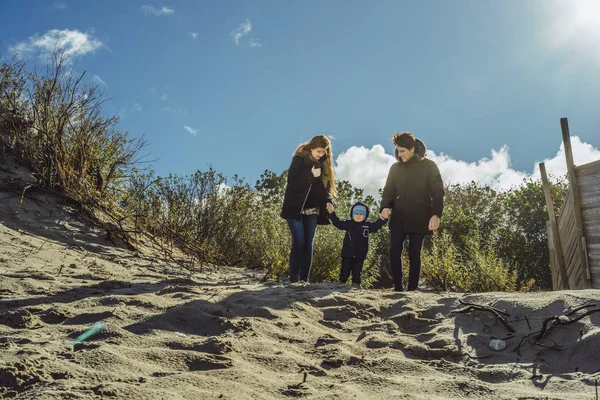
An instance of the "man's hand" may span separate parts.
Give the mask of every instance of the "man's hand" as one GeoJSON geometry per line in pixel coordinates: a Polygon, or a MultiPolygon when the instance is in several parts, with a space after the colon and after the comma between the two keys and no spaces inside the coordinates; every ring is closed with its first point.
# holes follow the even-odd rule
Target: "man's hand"
{"type": "Polygon", "coordinates": [[[380,214],[380,217],[384,219],[388,219],[389,218],[389,214],[390,210],[389,208],[384,208],[380,214]]]}
{"type": "Polygon", "coordinates": [[[430,219],[428,229],[434,231],[438,229],[440,224],[439,218],[437,215],[433,215],[430,219]]]}
{"type": "Polygon", "coordinates": [[[334,212],[334,208],[332,203],[327,203],[326,208],[327,208],[327,212],[330,214],[334,212]]]}

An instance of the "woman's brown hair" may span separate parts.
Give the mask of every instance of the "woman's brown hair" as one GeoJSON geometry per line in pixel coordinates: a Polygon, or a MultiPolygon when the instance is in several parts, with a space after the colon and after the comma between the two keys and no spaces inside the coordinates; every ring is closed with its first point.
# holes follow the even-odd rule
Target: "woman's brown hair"
{"type": "Polygon", "coordinates": [[[321,165],[322,170],[320,176],[322,181],[332,197],[336,197],[337,193],[335,181],[335,177],[333,168],[332,151],[331,143],[327,136],[319,134],[312,137],[309,142],[301,144],[296,150],[294,154],[297,154],[310,157],[313,161],[318,161],[321,165]],[[324,156],[321,160],[315,160],[312,157],[310,150],[320,147],[324,148],[326,152],[324,156]]]}

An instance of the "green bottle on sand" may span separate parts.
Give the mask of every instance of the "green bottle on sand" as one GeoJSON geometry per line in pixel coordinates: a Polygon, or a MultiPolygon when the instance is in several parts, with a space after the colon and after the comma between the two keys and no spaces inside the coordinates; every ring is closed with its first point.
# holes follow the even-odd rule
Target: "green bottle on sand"
{"type": "Polygon", "coordinates": [[[106,325],[104,321],[100,321],[98,322],[97,322],[84,332],[72,341],[72,346],[74,346],[84,341],[88,338],[104,330],[106,325]]]}

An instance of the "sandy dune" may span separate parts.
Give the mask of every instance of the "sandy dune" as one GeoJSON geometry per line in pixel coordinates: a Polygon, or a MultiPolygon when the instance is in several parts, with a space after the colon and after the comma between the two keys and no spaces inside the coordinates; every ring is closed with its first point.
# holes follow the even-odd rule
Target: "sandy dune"
{"type": "Polygon", "coordinates": [[[600,369],[600,313],[593,312],[600,303],[599,290],[524,294],[514,293],[470,294],[417,292],[403,295],[381,290],[356,290],[334,283],[313,284],[307,287],[284,287],[278,282],[260,283],[263,274],[241,269],[213,267],[189,271],[163,259],[159,251],[140,241],[138,253],[107,240],[104,232],[79,219],[73,207],[52,196],[38,193],[27,195],[18,213],[19,197],[7,189],[16,178],[17,170],[3,176],[0,211],[0,397],[30,399],[86,399],[107,398],[130,399],[278,399],[292,397],[332,399],[596,399],[595,383],[600,369]],[[505,311],[508,328],[489,311],[471,310],[462,314],[460,301],[489,306],[505,311]],[[73,348],[70,342],[97,321],[105,321],[107,329],[73,348]],[[554,315],[564,315],[556,326],[535,342],[544,320],[554,315]],[[507,348],[497,352],[487,346],[492,338],[506,338],[507,348]],[[589,303],[590,307],[566,316],[568,312],[589,303]],[[591,310],[591,314],[573,323],[567,323],[591,310]]]}

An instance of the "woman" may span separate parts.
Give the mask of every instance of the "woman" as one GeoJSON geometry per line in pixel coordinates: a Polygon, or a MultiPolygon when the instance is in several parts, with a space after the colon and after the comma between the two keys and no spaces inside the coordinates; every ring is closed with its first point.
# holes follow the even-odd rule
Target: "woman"
{"type": "Polygon", "coordinates": [[[409,238],[409,257],[410,265],[408,291],[417,290],[421,266],[421,250],[424,236],[439,228],[439,219],[442,215],[444,190],[443,183],[438,167],[433,161],[425,158],[426,148],[424,144],[410,133],[406,132],[401,134],[396,133],[393,137],[397,162],[391,166],[383,192],[381,205],[382,209],[382,215],[387,215],[391,208],[391,215],[389,224],[391,240],[390,255],[390,261],[395,291],[403,291],[401,256],[405,239],[409,238]]]}
{"type": "Polygon", "coordinates": [[[324,135],[316,135],[307,143],[301,144],[295,152],[288,172],[287,183],[281,215],[287,221],[292,237],[292,242],[289,265],[290,282],[302,281],[308,283],[312,261],[314,236],[317,224],[325,225],[329,224],[326,206],[336,194],[331,145],[329,139],[324,135]]]}

